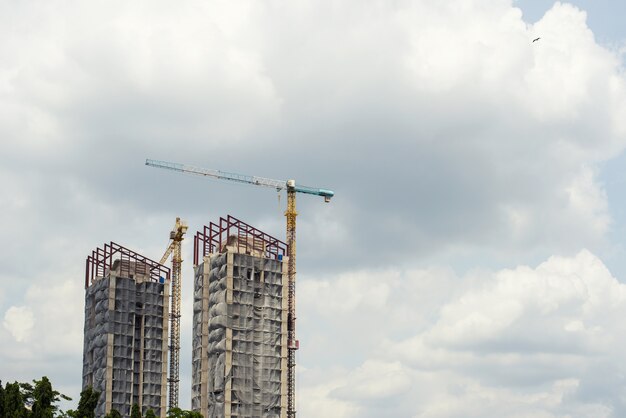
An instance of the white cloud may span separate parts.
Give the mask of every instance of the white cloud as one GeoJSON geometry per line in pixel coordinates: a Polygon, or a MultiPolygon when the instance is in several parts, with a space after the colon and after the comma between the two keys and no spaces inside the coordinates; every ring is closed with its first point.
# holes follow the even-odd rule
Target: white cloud
{"type": "Polygon", "coordinates": [[[387,300],[389,293],[389,278],[398,275],[394,272],[383,272],[379,275],[363,273],[349,273],[339,276],[335,282],[319,280],[312,280],[304,281],[301,287],[301,291],[310,295],[317,295],[312,301],[316,304],[319,311],[331,316],[337,313],[352,311],[358,308],[370,308],[379,309],[387,304],[387,300]]]}
{"type": "Polygon", "coordinates": [[[79,280],[56,280],[52,279],[47,285],[33,285],[28,289],[25,301],[33,311],[37,312],[37,323],[35,328],[40,336],[40,340],[33,343],[33,346],[47,347],[50,352],[60,355],[82,355],[83,317],[84,304],[80,302],[84,301],[84,292],[82,284],[79,280]],[[67,301],[80,301],[77,303],[67,303],[67,301]],[[54,332],[46,332],[46,330],[54,330],[54,332]]]}
{"type": "MultiPolygon", "coordinates": [[[[383,409],[396,416],[437,417],[559,417],[568,416],[595,417],[618,417],[626,408],[621,396],[611,394],[624,385],[625,363],[620,349],[626,341],[626,327],[621,319],[626,312],[626,286],[616,280],[597,257],[585,250],[573,257],[552,257],[535,268],[523,266],[513,269],[443,281],[437,292],[449,292],[449,297],[441,299],[437,296],[437,315],[426,325],[416,321],[412,327],[400,327],[413,336],[397,337],[398,324],[393,323],[394,312],[404,311],[416,318],[424,315],[430,307],[421,304],[412,282],[404,278],[418,275],[415,271],[390,276],[378,275],[380,281],[393,289],[385,306],[368,306],[369,314],[358,317],[345,310],[332,310],[333,322],[343,327],[348,317],[355,324],[365,321],[377,339],[377,350],[372,350],[360,365],[345,373],[340,384],[335,377],[307,382],[313,388],[335,385],[325,395],[329,402],[346,402],[354,408],[354,416],[378,417],[383,409]],[[381,315],[389,324],[382,328],[369,319],[381,315]],[[396,295],[410,294],[405,300],[396,295]],[[392,396],[393,400],[377,401],[392,396]]],[[[363,286],[346,287],[344,275],[332,287],[336,300],[357,298],[369,292],[369,281],[364,279],[363,286]]],[[[339,358],[356,348],[337,340],[334,355],[339,358]]],[[[312,315],[306,300],[320,296],[314,291],[303,296],[301,317],[312,315]]]]}
{"type": "Polygon", "coordinates": [[[569,199],[569,204],[574,212],[578,213],[582,216],[592,220],[593,224],[591,226],[596,229],[598,234],[602,235],[607,232],[610,222],[610,218],[608,210],[607,197],[605,192],[597,187],[594,181],[595,176],[591,169],[587,168],[583,168],[577,177],[573,179],[572,184],[566,189],[569,199]]]}
{"type": "Polygon", "coordinates": [[[403,396],[410,388],[411,380],[405,367],[399,362],[385,362],[377,360],[368,360],[348,375],[348,381],[344,387],[336,390],[336,396],[346,399],[350,399],[376,401],[403,396]]]}
{"type": "Polygon", "coordinates": [[[300,363],[297,367],[297,410],[299,415],[306,416],[325,416],[343,418],[348,418],[358,415],[360,407],[346,400],[339,399],[330,395],[335,389],[345,387],[348,381],[348,370],[342,367],[320,368],[307,368],[300,363]]]}
{"type": "Polygon", "coordinates": [[[81,373],[82,364],[83,300],[83,290],[80,280],[69,280],[50,273],[43,284],[34,284],[28,287],[21,307],[12,306],[5,312],[3,326],[14,338],[2,338],[3,343],[0,347],[0,356],[3,360],[3,375],[12,380],[27,381],[47,375],[56,387],[74,398],[80,383],[76,383],[81,373]]]}
{"type": "Polygon", "coordinates": [[[425,402],[413,416],[423,418],[465,417],[470,418],[501,417],[521,418],[594,417],[611,417],[611,408],[599,403],[592,403],[573,406],[568,404],[568,398],[577,390],[578,382],[573,379],[568,379],[556,381],[551,385],[536,391],[511,391],[506,388],[502,388],[482,385],[474,381],[464,379],[460,379],[456,376],[449,376],[445,379],[430,376],[415,383],[427,387],[427,393],[433,398],[419,397],[425,402]]]}
{"type": "MultiPolygon", "coordinates": [[[[485,5],[463,1],[357,5],[302,1],[278,8],[268,2],[190,3],[177,9],[166,3],[75,4],[64,10],[49,5],[5,7],[4,41],[0,49],[0,104],[12,117],[0,123],[1,138],[11,144],[4,158],[11,171],[21,173],[19,161],[28,161],[34,178],[77,181],[77,188],[103,198],[127,200],[145,211],[166,174],[147,174],[140,162],[147,157],[165,158],[277,177],[292,176],[337,189],[338,195],[327,215],[309,215],[304,241],[323,244],[322,259],[342,249],[349,249],[345,263],[365,259],[372,236],[400,248],[389,256],[447,254],[479,246],[495,251],[545,254],[602,245],[610,218],[602,186],[597,183],[595,165],[617,154],[625,145],[626,90],[617,54],[598,46],[585,22],[585,12],[559,2],[538,22],[530,27],[510,2],[494,0],[485,5]],[[65,26],[55,25],[59,12],[65,26]]],[[[186,194],[197,194],[200,183],[171,180],[186,194]]],[[[29,202],[38,189],[32,185],[22,193],[29,202]]],[[[231,188],[204,183],[221,193],[231,188]]],[[[257,212],[246,208],[245,213],[258,218],[257,212]]]]}
{"type": "Polygon", "coordinates": [[[5,328],[9,331],[15,340],[19,343],[26,342],[31,335],[35,322],[34,314],[30,308],[25,306],[18,307],[12,306],[5,312],[3,324],[5,328]]]}

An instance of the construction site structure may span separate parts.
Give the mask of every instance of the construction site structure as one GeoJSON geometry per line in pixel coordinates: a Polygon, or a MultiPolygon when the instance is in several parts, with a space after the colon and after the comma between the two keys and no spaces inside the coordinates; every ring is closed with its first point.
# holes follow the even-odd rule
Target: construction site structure
{"type": "Polygon", "coordinates": [[[130,416],[132,404],[139,405],[144,416],[151,408],[158,417],[165,418],[166,411],[167,364],[170,269],[121,245],[111,242],[92,252],[86,261],[85,286],[85,313],[82,387],[90,387],[101,393],[95,409],[95,416],[100,418],[115,408],[123,416],[130,416]]]}
{"type": "Polygon", "coordinates": [[[180,352],[180,329],[181,307],[181,293],[182,277],[181,273],[182,261],[181,248],[183,239],[188,227],[184,221],[177,217],[173,228],[169,236],[170,242],[163,256],[160,261],[160,264],[165,264],[170,256],[172,256],[171,302],[170,325],[170,344],[169,349],[170,355],[168,384],[169,383],[169,409],[178,408],[179,394],[179,374],[180,352]]]}
{"type": "Polygon", "coordinates": [[[194,236],[194,286],[192,380],[192,409],[207,418],[251,417],[284,418],[288,416],[287,370],[288,354],[288,261],[286,244],[238,219],[228,216],[206,226],[194,236]]]}
{"type": "Polygon", "coordinates": [[[295,301],[296,263],[296,193],[310,194],[323,197],[326,203],[335,195],[333,191],[327,189],[317,188],[296,184],[295,180],[276,180],[255,176],[251,176],[211,169],[200,168],[178,163],[146,159],[146,165],[170,170],[183,173],[253,185],[273,188],[278,191],[287,190],[286,231],[288,250],[288,339],[287,384],[287,417],[292,418],[296,416],[295,372],[296,358],[296,351],[299,347],[299,343],[296,337],[296,308],[295,301]]]}

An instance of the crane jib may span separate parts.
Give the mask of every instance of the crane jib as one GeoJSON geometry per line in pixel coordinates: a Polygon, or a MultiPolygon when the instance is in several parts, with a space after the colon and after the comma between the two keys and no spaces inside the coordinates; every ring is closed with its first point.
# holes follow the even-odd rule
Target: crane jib
{"type": "MultiPolygon", "coordinates": [[[[233,181],[241,183],[274,188],[278,190],[283,190],[289,188],[286,181],[246,175],[218,170],[195,167],[183,164],[170,162],[147,159],[146,165],[154,167],[167,169],[180,172],[202,176],[211,177],[216,179],[233,181]]],[[[334,192],[330,190],[305,186],[296,184],[293,189],[296,192],[320,196],[324,197],[327,201],[334,196],[334,192]]]]}

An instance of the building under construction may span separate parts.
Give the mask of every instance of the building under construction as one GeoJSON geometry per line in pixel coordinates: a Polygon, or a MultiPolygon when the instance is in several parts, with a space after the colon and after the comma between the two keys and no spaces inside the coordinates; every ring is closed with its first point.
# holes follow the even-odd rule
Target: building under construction
{"type": "Polygon", "coordinates": [[[112,242],[97,249],[87,258],[85,284],[86,289],[83,364],[83,388],[91,386],[101,394],[95,412],[95,417],[102,417],[114,408],[124,416],[129,416],[133,404],[139,404],[143,416],[151,408],[158,417],[166,417],[169,301],[170,269],[131,250],[112,242]]]}
{"type": "Polygon", "coordinates": [[[229,417],[287,417],[288,303],[287,244],[233,217],[229,216],[207,226],[194,236],[194,281],[192,383],[192,409],[199,412],[206,418],[229,417]]]}

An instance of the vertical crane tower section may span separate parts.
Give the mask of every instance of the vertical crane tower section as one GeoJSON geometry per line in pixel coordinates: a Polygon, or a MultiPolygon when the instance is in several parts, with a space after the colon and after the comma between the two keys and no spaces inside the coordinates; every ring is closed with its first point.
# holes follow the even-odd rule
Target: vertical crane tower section
{"type": "Polygon", "coordinates": [[[163,265],[172,254],[172,279],[170,325],[170,353],[169,376],[168,380],[169,386],[169,410],[178,407],[179,389],[180,328],[181,306],[181,268],[182,264],[181,245],[188,227],[184,221],[177,217],[174,227],[170,233],[170,243],[159,263],[163,265]]]}
{"type": "Polygon", "coordinates": [[[295,399],[295,363],[296,365],[295,352],[299,346],[296,336],[295,322],[296,318],[295,299],[296,261],[296,216],[297,218],[295,191],[294,188],[295,183],[292,179],[287,182],[287,210],[285,211],[286,221],[286,240],[288,248],[288,333],[287,387],[287,417],[295,417],[296,410],[295,399]]]}
{"type": "Polygon", "coordinates": [[[310,187],[296,184],[295,180],[277,180],[211,169],[200,168],[178,163],[147,159],[145,164],[152,167],[161,168],[183,173],[259,186],[274,188],[279,192],[286,190],[287,194],[287,208],[285,212],[286,222],[286,242],[288,246],[288,328],[287,395],[287,417],[295,418],[296,414],[295,393],[295,352],[299,346],[296,336],[295,327],[296,316],[295,295],[296,271],[296,192],[324,197],[325,202],[329,202],[334,195],[332,190],[310,187]]]}

